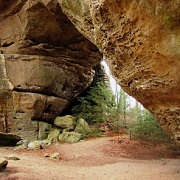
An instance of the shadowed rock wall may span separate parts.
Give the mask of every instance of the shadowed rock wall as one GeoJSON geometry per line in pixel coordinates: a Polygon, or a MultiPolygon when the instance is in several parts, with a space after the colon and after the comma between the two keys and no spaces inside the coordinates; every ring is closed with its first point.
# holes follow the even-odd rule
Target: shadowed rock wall
{"type": "Polygon", "coordinates": [[[46,1],[36,0],[16,0],[10,1],[2,0],[0,3],[0,86],[0,132],[12,132],[30,139],[36,137],[40,128],[39,124],[36,120],[49,122],[51,123],[54,119],[76,96],[82,92],[91,84],[94,74],[92,67],[101,61],[101,55],[96,46],[79,33],[74,26],[62,12],[57,0],[46,1]]]}

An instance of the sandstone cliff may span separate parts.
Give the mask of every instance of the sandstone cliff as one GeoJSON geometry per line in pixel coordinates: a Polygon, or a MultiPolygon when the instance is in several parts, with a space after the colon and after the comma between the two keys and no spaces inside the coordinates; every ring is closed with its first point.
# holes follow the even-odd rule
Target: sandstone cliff
{"type": "Polygon", "coordinates": [[[1,114],[0,131],[14,131],[18,133],[31,130],[32,123],[31,119],[51,120],[53,115],[62,111],[76,95],[83,91],[90,84],[93,75],[92,66],[100,61],[101,56],[98,49],[103,53],[105,59],[109,65],[116,80],[123,88],[126,92],[134,97],[153,113],[164,129],[169,132],[176,142],[180,143],[180,76],[179,72],[180,66],[180,0],[174,0],[170,1],[164,0],[148,1],[140,0],[56,0],[8,0],[0,0],[0,21],[1,59],[0,63],[1,91],[1,114]],[[79,31],[79,32],[73,27],[72,22],[79,31]],[[68,16],[69,20],[64,14],[68,16]]]}
{"type": "Polygon", "coordinates": [[[10,0],[12,1],[1,0],[0,3],[0,86],[0,112],[0,132],[12,132],[23,137],[29,136],[29,138],[35,137],[39,128],[39,122],[31,120],[38,120],[50,122],[80,93],[91,84],[94,73],[92,67],[101,61],[101,55],[96,46],[79,33],[75,27],[63,13],[57,0],[48,1],[30,0],[10,0]]]}
{"type": "Polygon", "coordinates": [[[180,66],[180,0],[174,0],[170,1],[164,0],[158,0],[154,1],[150,0],[145,1],[143,0],[82,0],[59,0],[63,11],[69,18],[83,35],[96,45],[104,55],[104,57],[108,63],[117,81],[127,93],[134,97],[153,113],[162,127],[179,143],[180,143],[180,73],[179,74],[180,66]]]}

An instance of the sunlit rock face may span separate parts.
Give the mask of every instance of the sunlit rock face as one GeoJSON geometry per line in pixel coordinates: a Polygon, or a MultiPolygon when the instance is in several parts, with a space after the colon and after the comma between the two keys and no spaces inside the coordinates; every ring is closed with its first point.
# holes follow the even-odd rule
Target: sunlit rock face
{"type": "Polygon", "coordinates": [[[52,122],[57,115],[79,94],[85,90],[89,86],[92,81],[94,73],[92,69],[94,65],[99,63],[102,58],[96,46],[79,33],[79,32],[69,20],[62,12],[59,4],[57,0],[53,0],[49,1],[45,0],[1,0],[0,3],[0,86],[0,132],[12,132],[25,137],[30,136],[35,137],[39,128],[38,122],[31,120],[36,120],[52,122]]]}
{"type": "Polygon", "coordinates": [[[180,74],[180,10],[180,0],[174,0],[173,1],[159,0],[154,1],[148,0],[130,0],[132,1],[123,0],[59,0],[63,11],[69,18],[83,35],[96,45],[104,55],[104,57],[117,81],[128,94],[134,97],[153,113],[162,127],[180,144],[180,74]]]}

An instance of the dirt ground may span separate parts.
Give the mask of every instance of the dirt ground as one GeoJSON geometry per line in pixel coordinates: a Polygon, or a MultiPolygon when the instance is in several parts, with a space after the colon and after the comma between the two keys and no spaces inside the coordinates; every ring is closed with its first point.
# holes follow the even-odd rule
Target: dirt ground
{"type": "Polygon", "coordinates": [[[125,138],[121,144],[114,144],[111,137],[104,137],[102,138],[95,138],[73,144],[60,143],[54,144],[44,149],[38,150],[23,150],[15,151],[11,148],[0,147],[0,157],[6,157],[12,155],[16,156],[20,158],[18,161],[8,160],[8,165],[5,171],[0,172],[0,180],[135,180],[180,180],[180,158],[178,155],[177,149],[172,145],[143,143],[138,141],[131,141],[125,138]],[[60,153],[60,158],[56,159],[51,159],[43,155],[47,153],[47,154],[60,153]]]}

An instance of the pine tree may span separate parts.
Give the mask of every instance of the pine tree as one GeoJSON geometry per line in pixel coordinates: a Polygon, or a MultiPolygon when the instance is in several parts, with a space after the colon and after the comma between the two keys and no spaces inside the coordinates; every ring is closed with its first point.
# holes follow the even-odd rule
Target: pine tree
{"type": "Polygon", "coordinates": [[[87,92],[87,96],[78,98],[78,100],[79,104],[73,107],[72,110],[72,111],[77,118],[83,118],[90,123],[100,123],[104,122],[111,113],[113,105],[114,107],[115,105],[115,98],[112,92],[109,87],[108,87],[102,82],[97,82],[94,86],[90,88],[91,89],[87,92]]]}

